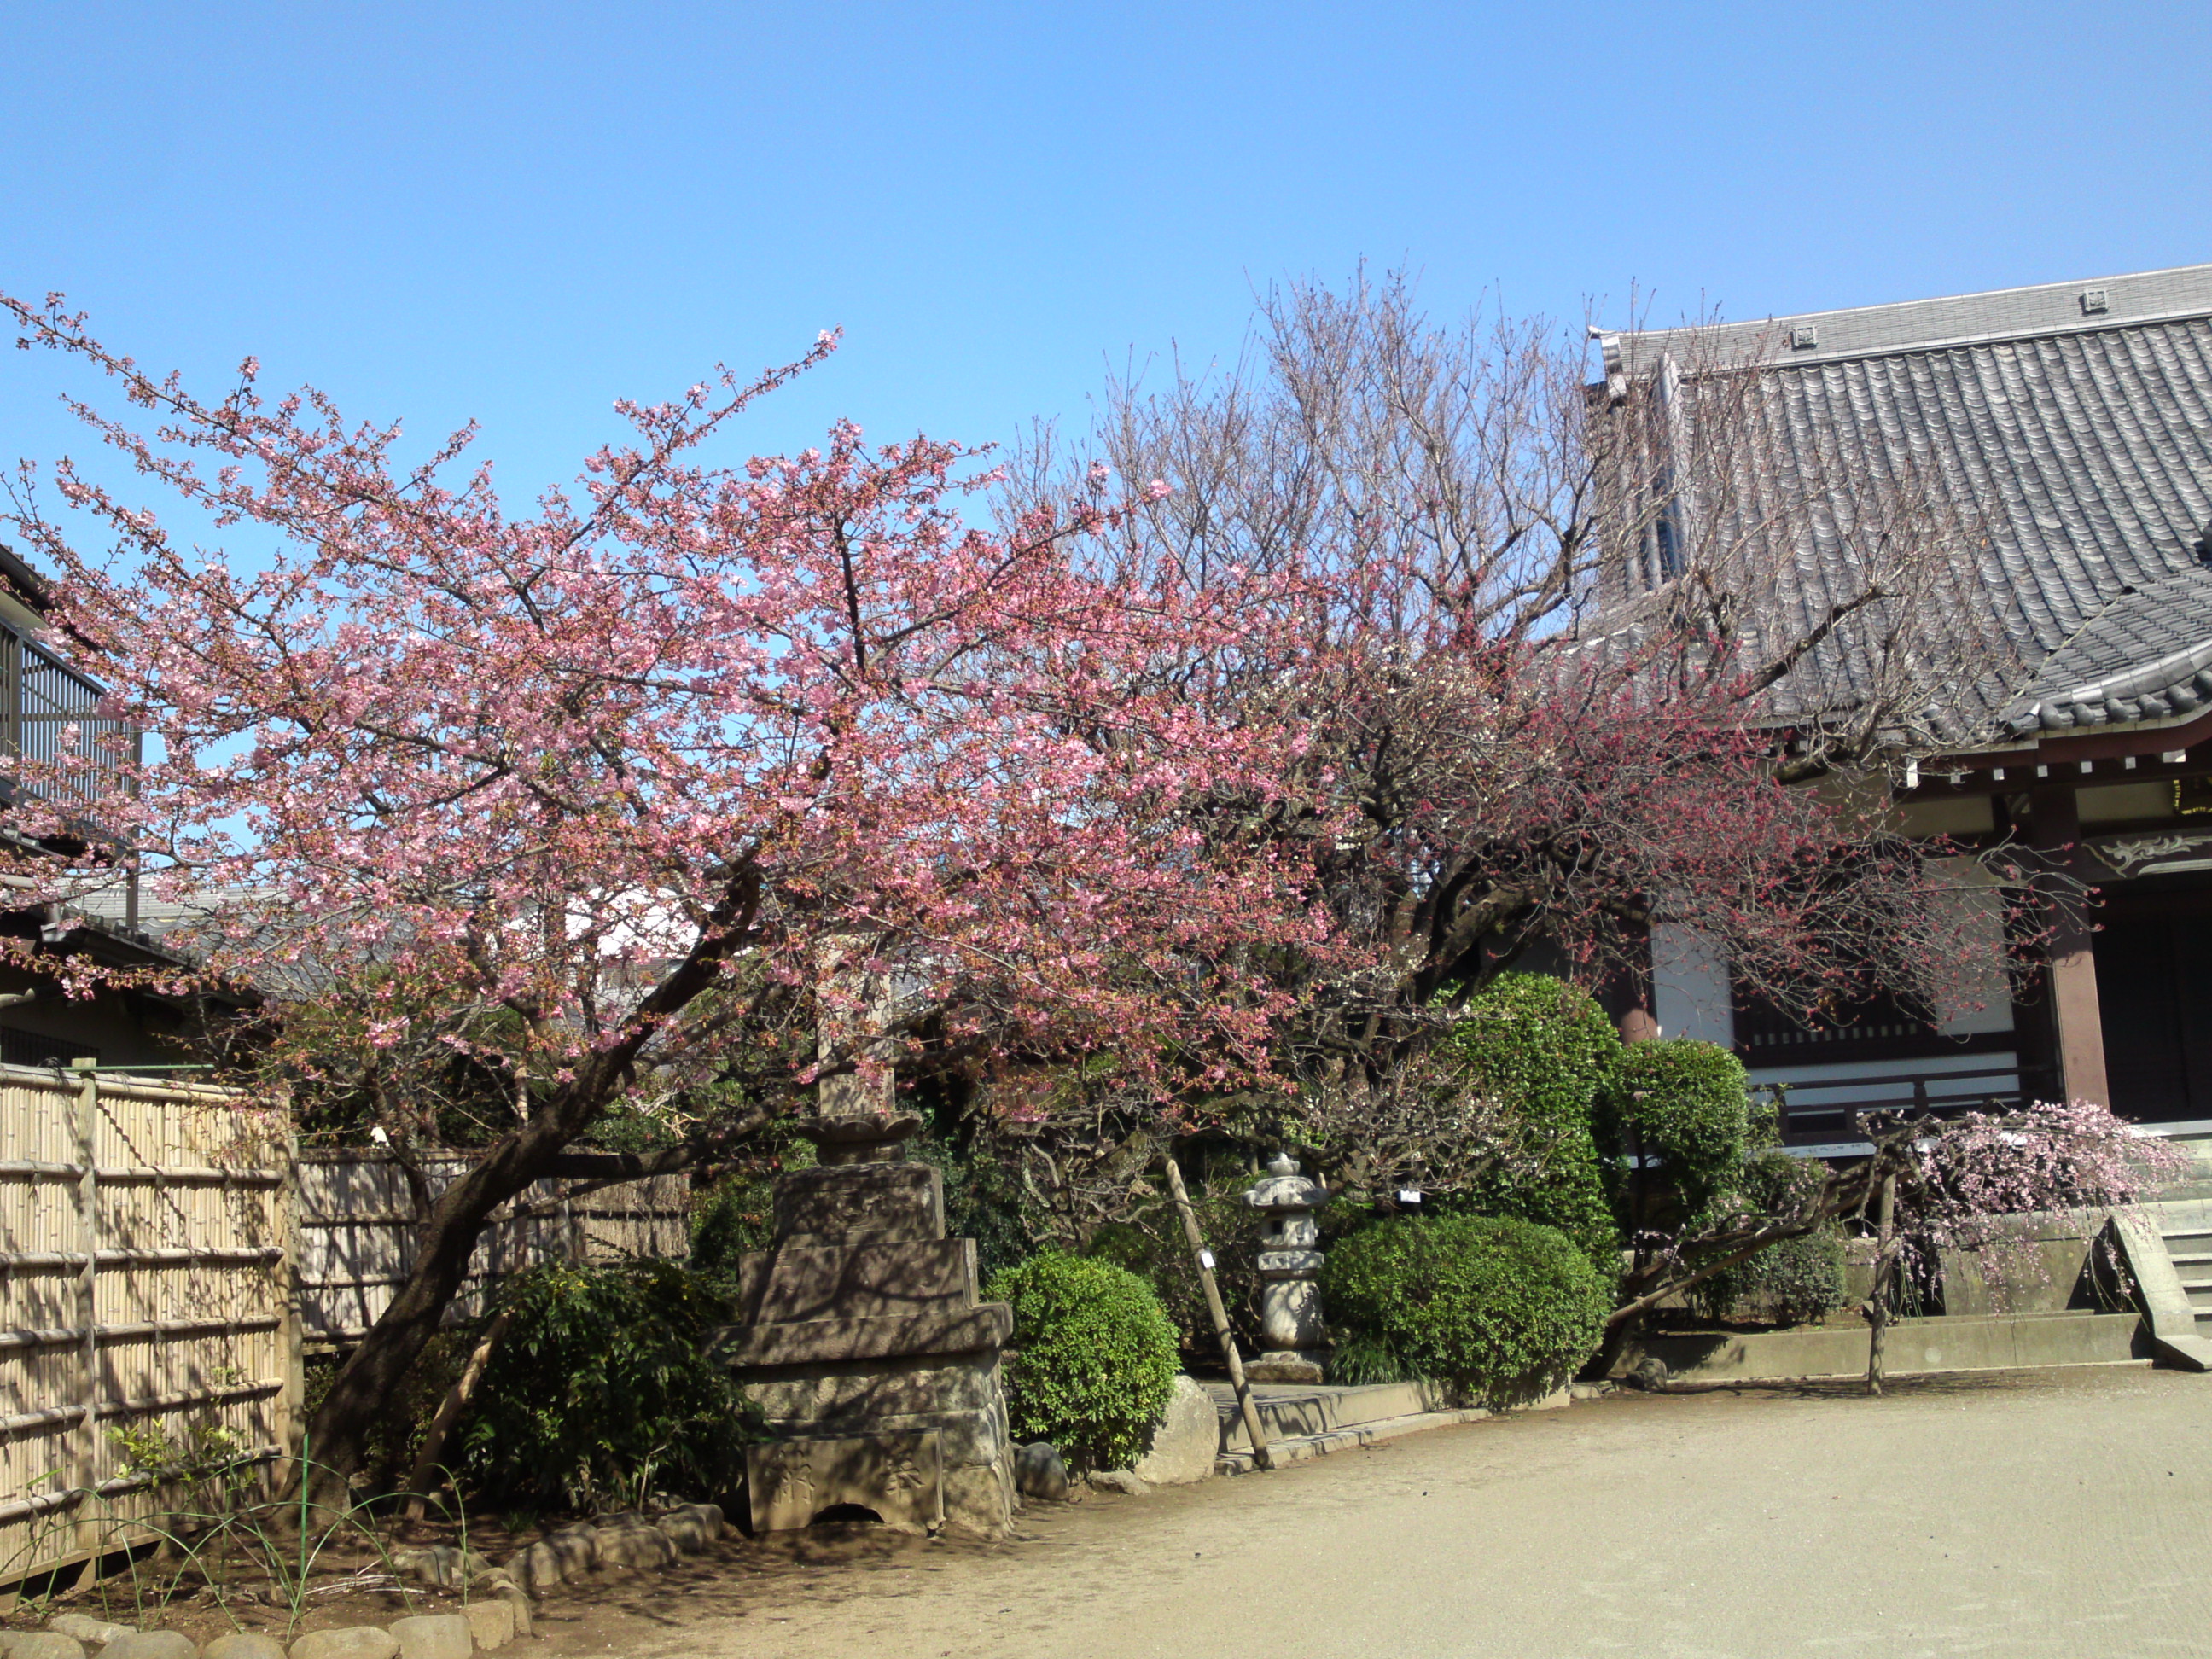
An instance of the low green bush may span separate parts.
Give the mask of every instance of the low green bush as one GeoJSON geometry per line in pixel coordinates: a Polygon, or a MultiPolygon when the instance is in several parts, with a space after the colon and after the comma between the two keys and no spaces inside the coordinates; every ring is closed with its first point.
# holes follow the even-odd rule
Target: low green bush
{"type": "Polygon", "coordinates": [[[1351,1236],[1328,1255],[1320,1278],[1332,1322],[1371,1355],[1377,1346],[1409,1373],[1447,1382],[1468,1399],[1495,1408],[1527,1403],[1558,1389],[1596,1348],[1609,1310],[1612,1280],[1599,1272],[1571,1240],[1555,1229],[1509,1218],[1449,1216],[1385,1220],[1351,1236]]]}
{"type": "Polygon", "coordinates": [[[1046,1254],[992,1276],[985,1289],[989,1299],[1011,1304],[1014,1313],[1013,1352],[1005,1371],[1012,1429],[1018,1441],[1048,1440],[1079,1469],[1128,1468],[1144,1455],[1170,1395],[1177,1368],[1176,1333],[1150,1286],[1134,1274],[1104,1260],[1046,1254]]]}
{"type": "MultiPolygon", "coordinates": [[[[1652,1157],[1686,1224],[1703,1216],[1717,1197],[1734,1191],[1741,1170],[1750,1128],[1747,1078],[1741,1062],[1727,1048],[1701,1040],[1679,1039],[1637,1042],[1620,1050],[1597,1097],[1594,1128],[1615,1204],[1620,1205],[1638,1167],[1631,1160],[1652,1157]]],[[[1624,1217],[1629,1226],[1642,1224],[1648,1218],[1624,1217]]]]}
{"type": "MultiPolygon", "coordinates": [[[[1692,1287],[1687,1296],[1692,1308],[1707,1318],[1722,1319],[1738,1313],[1787,1325],[1815,1322],[1848,1300],[1844,1230],[1832,1220],[1806,1236],[1778,1243],[1692,1287]]],[[[1738,1200],[1747,1210],[1771,1215],[1787,1214],[1808,1202],[1822,1183],[1826,1171],[1816,1161],[1792,1158],[1775,1146],[1766,1146],[1743,1160],[1736,1177],[1738,1200]]],[[[1764,1126],[1754,1120],[1754,1136],[1764,1126]]]]}
{"type": "Polygon", "coordinates": [[[738,1391],[726,1366],[708,1352],[711,1336],[732,1314],[702,1277],[671,1262],[645,1260],[586,1267],[549,1263],[510,1279],[499,1302],[513,1320],[488,1362],[467,1419],[458,1461],[465,1481],[483,1499],[574,1507],[640,1506],[656,1491],[702,1498],[718,1498],[737,1485],[744,1446],[758,1435],[759,1418],[738,1391]]]}
{"type": "Polygon", "coordinates": [[[1443,1055],[1469,1082],[1510,1109],[1511,1115],[1500,1155],[1467,1198],[1467,1207],[1479,1212],[1518,1218],[1556,1229],[1574,1241],[1601,1273],[1618,1277],[1620,1243],[1592,1131],[1593,1105],[1622,1048],[1608,1018],[1589,994],[1569,981],[1541,975],[1508,972],[1475,994],[1443,1045],[1443,1055]]]}

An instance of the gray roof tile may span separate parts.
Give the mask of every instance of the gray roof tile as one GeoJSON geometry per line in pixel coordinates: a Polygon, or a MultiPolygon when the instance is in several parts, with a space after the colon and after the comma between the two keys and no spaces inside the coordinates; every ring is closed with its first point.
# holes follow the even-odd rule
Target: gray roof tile
{"type": "MultiPolygon", "coordinates": [[[[1824,447],[1880,471],[1929,464],[1989,529],[1981,582],[2013,633],[2033,682],[1990,709],[2013,732],[2167,717],[2212,703],[2212,550],[2198,549],[2212,520],[2212,264],[1698,331],[1695,349],[1679,330],[1605,337],[1608,373],[1638,373],[1668,350],[1768,357],[1769,416],[1787,448],[1808,458],[1824,447]],[[1817,349],[1770,350],[1801,321],[1816,327],[1817,349]],[[2106,311],[2086,315],[2081,294],[2103,288],[2106,311]]],[[[1784,597],[1808,621],[1853,586],[1844,543],[1825,524],[1790,551],[1784,597]]]]}

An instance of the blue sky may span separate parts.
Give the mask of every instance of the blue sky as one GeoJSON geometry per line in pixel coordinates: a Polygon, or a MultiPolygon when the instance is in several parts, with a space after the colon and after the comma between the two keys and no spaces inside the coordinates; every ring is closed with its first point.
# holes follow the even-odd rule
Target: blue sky
{"type": "MultiPolygon", "coordinates": [[[[1292,271],[1341,278],[1359,258],[1410,263],[1439,311],[1499,289],[1510,310],[1620,319],[1632,283],[1669,319],[1708,297],[1736,316],[1859,304],[2212,259],[2212,4],[1879,4],[830,5],[297,4],[270,6],[12,6],[0,77],[7,156],[0,284],[21,295],[65,289],[112,344],[210,384],[250,350],[280,386],[314,380],[356,416],[402,417],[419,437],[474,416],[507,490],[533,493],[617,430],[611,400],[675,393],[720,359],[745,369],[797,355],[825,326],[846,330],[839,357],[750,418],[748,447],[799,448],[842,414],[877,434],[1003,440],[1034,415],[1080,422],[1110,360],[1235,351],[1256,284],[1292,271]]],[[[85,447],[53,408],[57,365],[11,352],[0,356],[0,456],[85,447]]]]}

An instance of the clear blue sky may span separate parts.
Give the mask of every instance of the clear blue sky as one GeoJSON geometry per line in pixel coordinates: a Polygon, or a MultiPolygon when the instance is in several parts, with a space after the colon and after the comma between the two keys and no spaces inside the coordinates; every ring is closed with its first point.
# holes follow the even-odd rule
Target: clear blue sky
{"type": "MultiPolygon", "coordinates": [[[[251,350],[278,384],[321,383],[356,416],[403,416],[417,436],[474,415],[510,491],[568,478],[586,447],[614,433],[610,399],[674,393],[720,358],[746,369],[798,354],[822,327],[847,331],[839,358],[753,419],[750,447],[799,448],[842,413],[878,434],[1002,440],[1036,414],[1079,421],[1110,357],[1234,351],[1255,284],[1290,271],[1341,277],[1360,256],[1413,264],[1432,305],[1455,310],[1495,286],[1512,309],[1620,320],[1632,283],[1669,319],[1708,296],[1737,316],[1860,304],[2212,259],[2212,3],[2190,3],[1803,4],[918,5],[294,4],[13,5],[0,73],[7,155],[0,283],[18,294],[65,289],[108,339],[149,363],[214,377],[251,350]]],[[[84,447],[52,410],[60,376],[49,360],[0,355],[0,458],[84,447]]]]}

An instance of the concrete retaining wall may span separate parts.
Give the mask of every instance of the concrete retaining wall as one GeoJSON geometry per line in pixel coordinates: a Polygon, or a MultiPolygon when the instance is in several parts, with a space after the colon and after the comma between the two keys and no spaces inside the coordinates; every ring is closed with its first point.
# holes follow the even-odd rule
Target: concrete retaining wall
{"type": "MultiPolygon", "coordinates": [[[[2139,1316],[2132,1313],[2057,1312],[1905,1319],[1890,1326],[1885,1369],[1894,1374],[2036,1368],[2148,1360],[2152,1351],[2139,1316]]],[[[1688,1381],[1757,1380],[1863,1375],[1868,1364],[1869,1334],[1863,1324],[1751,1333],[1660,1334],[1629,1343],[1614,1370],[1627,1376],[1647,1357],[1661,1360],[1674,1378],[1688,1381]]]]}

